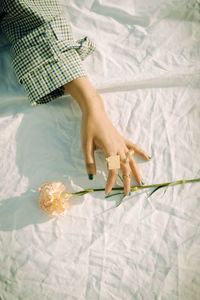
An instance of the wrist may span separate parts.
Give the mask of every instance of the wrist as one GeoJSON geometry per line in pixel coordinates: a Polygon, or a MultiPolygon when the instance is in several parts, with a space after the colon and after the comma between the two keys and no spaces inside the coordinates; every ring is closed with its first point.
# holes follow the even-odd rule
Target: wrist
{"type": "Polygon", "coordinates": [[[100,96],[94,88],[90,82],[87,77],[81,77],[75,79],[68,83],[64,85],[65,90],[67,90],[76,101],[78,103],[82,113],[92,113],[105,112],[104,104],[103,101],[100,96]]]}
{"type": "Polygon", "coordinates": [[[95,94],[97,95],[92,95],[88,97],[82,98],[79,104],[81,110],[83,114],[89,114],[87,113],[93,114],[97,114],[106,113],[103,101],[100,96],[101,95],[95,94]]]}

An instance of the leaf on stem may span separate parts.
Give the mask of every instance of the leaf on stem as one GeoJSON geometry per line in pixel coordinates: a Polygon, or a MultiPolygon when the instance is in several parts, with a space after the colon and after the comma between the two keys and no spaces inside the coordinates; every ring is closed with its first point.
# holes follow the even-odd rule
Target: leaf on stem
{"type": "Polygon", "coordinates": [[[116,206],[117,207],[121,204],[123,200],[126,196],[126,195],[122,197],[119,202],[116,206]]]}
{"type": "Polygon", "coordinates": [[[174,185],[174,183],[172,182],[170,183],[161,185],[157,187],[150,193],[148,197],[152,196],[152,194],[154,194],[157,190],[161,188],[166,187],[166,188],[162,196],[163,197],[166,192],[168,187],[172,185],[174,185]]]}
{"type": "Polygon", "coordinates": [[[163,185],[156,187],[149,195],[148,197],[152,196],[157,190],[166,186],[167,185],[163,185]]]}
{"type": "MultiPolygon", "coordinates": [[[[162,198],[164,196],[169,186],[170,186],[174,185],[173,181],[172,183],[168,183],[170,184],[166,185],[165,184],[166,188],[163,193],[162,198]]],[[[183,181],[183,183],[184,183],[184,182],[183,181]]]]}
{"type": "Polygon", "coordinates": [[[107,198],[120,194],[125,194],[123,193],[116,193],[109,195],[105,196],[105,198],[107,198]]]}
{"type": "Polygon", "coordinates": [[[164,196],[168,188],[168,186],[167,186],[164,191],[162,197],[164,196]]]}

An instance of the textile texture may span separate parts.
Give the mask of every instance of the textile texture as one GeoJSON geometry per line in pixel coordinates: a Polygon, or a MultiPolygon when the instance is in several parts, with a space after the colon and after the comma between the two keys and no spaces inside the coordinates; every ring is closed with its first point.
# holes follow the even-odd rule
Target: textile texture
{"type": "MultiPolygon", "coordinates": [[[[38,206],[38,187],[44,182],[63,182],[69,193],[89,189],[105,189],[108,173],[104,153],[100,150],[95,151],[96,179],[88,180],[80,136],[82,114],[78,104],[67,92],[44,105],[31,106],[22,84],[18,82],[15,71],[11,65],[10,47],[4,31],[0,36],[0,299],[5,300],[200,300],[200,183],[190,183],[159,189],[150,197],[153,188],[133,192],[117,207],[121,199],[121,193],[106,199],[102,190],[82,196],[71,197],[68,202],[69,206],[65,216],[57,219],[49,218],[38,206]]],[[[97,45],[95,51],[81,63],[91,82],[101,97],[108,117],[122,136],[139,146],[152,157],[149,163],[134,154],[142,179],[146,185],[200,177],[200,27],[200,3],[195,0],[60,0],[63,19],[70,22],[75,42],[86,36],[97,45]]],[[[59,40],[52,51],[66,47],[67,39],[62,37],[62,32],[58,29],[59,40]]],[[[65,55],[70,58],[75,48],[62,53],[62,62],[65,55]]],[[[53,15],[54,21],[43,26],[50,29],[58,20],[53,15]]],[[[113,187],[123,187],[119,176],[113,187]]],[[[40,37],[46,46],[45,35],[40,37]]],[[[137,184],[133,177],[130,185],[137,184]]],[[[42,25],[40,15],[37,24],[42,25]]],[[[111,195],[117,192],[112,190],[111,195]]]]}
{"type": "Polygon", "coordinates": [[[1,3],[1,9],[2,17],[1,26],[11,44],[12,65],[16,73],[19,83],[23,85],[26,92],[30,100],[31,104],[44,104],[64,94],[64,90],[63,85],[78,77],[87,76],[85,71],[82,65],[82,61],[90,54],[94,51],[95,47],[94,42],[90,41],[87,36],[74,42],[70,23],[62,16],[59,2],[55,1],[35,1],[3,0],[1,3]]]}

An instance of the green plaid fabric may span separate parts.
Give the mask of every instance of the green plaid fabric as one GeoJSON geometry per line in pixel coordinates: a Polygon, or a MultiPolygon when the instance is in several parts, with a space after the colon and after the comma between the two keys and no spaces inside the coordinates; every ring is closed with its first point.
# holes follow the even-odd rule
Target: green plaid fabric
{"type": "Polygon", "coordinates": [[[87,76],[83,67],[82,62],[86,57],[94,51],[96,45],[87,36],[79,40],[75,41],[73,38],[71,27],[68,21],[62,16],[60,4],[55,0],[0,0],[0,14],[2,31],[3,31],[11,44],[11,51],[12,65],[16,74],[19,83],[23,85],[32,105],[43,104],[48,102],[64,94],[65,91],[63,85],[78,77],[87,76]]]}

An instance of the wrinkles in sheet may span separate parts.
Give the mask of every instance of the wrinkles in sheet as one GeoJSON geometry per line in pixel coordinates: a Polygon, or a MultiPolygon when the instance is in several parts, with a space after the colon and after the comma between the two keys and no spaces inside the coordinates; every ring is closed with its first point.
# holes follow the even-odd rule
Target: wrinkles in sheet
{"type": "MultiPolygon", "coordinates": [[[[70,199],[70,207],[65,217],[56,220],[50,219],[39,209],[37,202],[37,188],[43,181],[62,181],[67,187],[68,191],[76,191],[86,188],[94,188],[105,187],[107,173],[104,155],[100,150],[95,153],[97,175],[94,182],[88,181],[80,140],[81,113],[76,102],[68,95],[44,106],[30,107],[24,93],[18,85],[11,68],[7,47],[4,43],[2,47],[1,65],[5,72],[0,72],[0,88],[2,92],[0,102],[0,148],[1,160],[0,179],[0,296],[5,300],[31,299],[132,300],[167,299],[174,300],[198,300],[200,293],[200,239],[199,226],[200,222],[199,191],[199,184],[187,184],[158,191],[148,198],[151,189],[134,193],[115,209],[120,197],[104,199],[104,193],[100,192],[70,199]]],[[[122,5],[119,1],[74,0],[76,1],[61,1],[64,15],[70,19],[75,38],[81,38],[84,33],[94,40],[97,45],[96,53],[83,63],[91,80],[101,95],[109,118],[123,136],[141,146],[153,159],[147,164],[139,156],[135,156],[145,184],[158,183],[166,181],[199,177],[200,121],[200,111],[199,98],[200,93],[199,46],[199,1],[172,0],[166,1],[136,1],[125,0],[122,5]]],[[[122,185],[118,179],[115,186],[122,185]]]]}
{"type": "MultiPolygon", "coordinates": [[[[4,209],[1,213],[1,251],[5,254],[2,275],[6,282],[0,286],[11,299],[17,294],[30,298],[30,290],[32,299],[43,294],[45,298],[61,297],[88,299],[129,299],[162,297],[175,299],[182,298],[184,294],[194,298],[198,290],[198,235],[199,221],[198,186],[187,185],[169,188],[162,198],[162,191],[147,199],[148,192],[139,192],[128,199],[118,208],[114,208],[120,198],[110,198],[105,201],[102,193],[86,196],[79,199],[71,200],[71,206],[66,217],[58,220],[49,220],[38,209],[36,201],[36,188],[44,180],[53,180],[62,178],[69,190],[78,190],[85,187],[101,187],[105,186],[106,170],[102,153],[96,153],[97,177],[94,183],[89,182],[85,174],[83,158],[81,152],[80,142],[77,143],[80,125],[80,113],[76,104],[71,98],[67,97],[67,103],[62,99],[45,107],[35,108],[34,112],[27,105],[16,126],[17,130],[17,139],[9,139],[8,144],[16,143],[16,158],[12,160],[5,160],[5,166],[9,167],[10,161],[14,162],[19,174],[29,179],[29,186],[17,198],[14,191],[0,202],[4,209]],[[33,134],[29,136],[29,128],[33,134]],[[53,113],[56,106],[57,114],[53,113]],[[77,280],[80,286],[77,290],[77,280]],[[21,146],[26,141],[25,147],[21,146]]],[[[172,179],[189,178],[199,173],[199,165],[191,160],[191,146],[194,156],[198,157],[199,130],[197,125],[199,121],[198,90],[193,88],[176,87],[156,88],[136,89],[134,93],[121,91],[113,93],[102,93],[108,116],[121,133],[131,140],[137,139],[139,145],[146,145],[146,151],[152,155],[153,159],[148,165],[136,157],[146,184],[166,181],[172,179]],[[192,96],[193,101],[189,101],[192,96]]],[[[19,105],[13,105],[4,110],[4,118],[11,112],[16,116],[19,109],[19,105]]]]}

